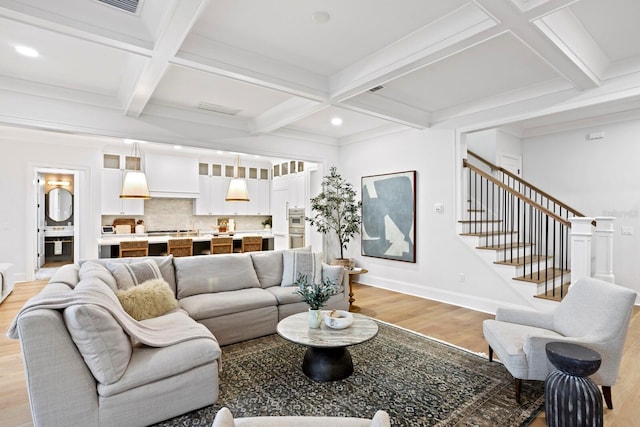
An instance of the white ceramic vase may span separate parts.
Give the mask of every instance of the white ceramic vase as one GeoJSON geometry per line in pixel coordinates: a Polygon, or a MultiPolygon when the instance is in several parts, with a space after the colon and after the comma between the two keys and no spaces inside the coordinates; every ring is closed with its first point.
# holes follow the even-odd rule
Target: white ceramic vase
{"type": "Polygon", "coordinates": [[[309,327],[313,329],[319,329],[322,322],[322,317],[321,310],[316,310],[309,308],[308,313],[308,323],[309,327]]]}

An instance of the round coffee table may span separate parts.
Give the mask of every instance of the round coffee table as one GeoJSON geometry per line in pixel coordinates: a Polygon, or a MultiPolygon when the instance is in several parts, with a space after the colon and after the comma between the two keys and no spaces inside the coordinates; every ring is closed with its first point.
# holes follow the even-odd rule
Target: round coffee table
{"type": "Polygon", "coordinates": [[[290,316],[280,321],[277,326],[277,331],[280,336],[289,341],[306,346],[307,350],[304,356],[302,367],[304,374],[318,382],[336,381],[349,377],[353,372],[353,362],[347,347],[365,342],[375,337],[378,332],[378,327],[375,321],[364,315],[354,314],[354,320],[351,326],[344,329],[332,329],[322,323],[320,328],[316,329],[309,328],[307,319],[309,314],[305,312],[290,316]]]}

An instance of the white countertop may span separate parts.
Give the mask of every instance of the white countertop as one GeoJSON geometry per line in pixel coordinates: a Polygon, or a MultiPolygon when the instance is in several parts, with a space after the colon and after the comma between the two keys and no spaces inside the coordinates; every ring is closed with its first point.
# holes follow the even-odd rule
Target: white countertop
{"type": "MultiPolygon", "coordinates": [[[[107,234],[98,239],[98,246],[106,246],[119,245],[120,242],[124,240],[147,240],[149,244],[160,243],[166,243],[169,239],[184,238],[190,238],[195,242],[202,242],[210,240],[213,236],[213,233],[199,234],[197,235],[193,234],[181,233],[179,236],[177,233],[172,235],[164,234],[155,235],[143,234],[107,234]]],[[[271,232],[261,231],[241,231],[239,232],[235,232],[232,236],[234,240],[241,240],[243,235],[261,235],[264,239],[273,238],[273,234],[271,232]]],[[[226,233],[219,233],[218,236],[224,236],[229,235],[226,233]]]]}

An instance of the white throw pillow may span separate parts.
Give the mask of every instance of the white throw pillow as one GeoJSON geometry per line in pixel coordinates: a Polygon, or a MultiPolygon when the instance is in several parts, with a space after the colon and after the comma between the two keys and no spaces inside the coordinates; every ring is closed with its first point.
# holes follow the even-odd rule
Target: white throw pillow
{"type": "Polygon", "coordinates": [[[120,290],[126,290],[152,279],[157,279],[163,277],[157,264],[155,261],[147,259],[136,263],[109,263],[107,267],[117,282],[117,288],[120,290]]]}
{"type": "Polygon", "coordinates": [[[322,270],[322,253],[318,252],[315,253],[303,251],[287,250],[283,252],[283,274],[281,284],[282,287],[293,286],[299,274],[306,275],[308,283],[320,283],[322,270]]]}
{"type": "Polygon", "coordinates": [[[343,280],[345,272],[345,268],[340,265],[330,265],[322,262],[322,280],[329,279],[337,286],[342,289],[343,280]]]}

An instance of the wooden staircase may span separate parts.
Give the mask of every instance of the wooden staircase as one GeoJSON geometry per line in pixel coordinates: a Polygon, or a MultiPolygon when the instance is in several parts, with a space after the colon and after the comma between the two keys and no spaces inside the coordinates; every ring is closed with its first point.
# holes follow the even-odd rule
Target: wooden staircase
{"type": "Polygon", "coordinates": [[[508,276],[520,285],[532,287],[531,295],[538,298],[560,301],[567,291],[570,281],[570,259],[569,236],[571,225],[567,218],[585,216],[513,174],[487,161],[469,150],[469,159],[475,159],[474,165],[468,160],[464,160],[463,165],[466,172],[465,181],[468,208],[459,221],[462,237],[471,241],[476,250],[483,254],[490,253],[490,261],[503,273],[507,270],[508,276]]]}
{"type": "MultiPolygon", "coordinates": [[[[516,230],[504,230],[493,226],[491,231],[463,231],[460,235],[466,238],[476,238],[475,248],[479,251],[493,252],[494,259],[493,264],[509,268],[513,271],[511,275],[514,281],[523,282],[534,285],[533,297],[556,301],[560,301],[565,294],[570,283],[570,271],[548,266],[553,264],[553,256],[535,254],[535,245],[528,242],[510,241],[510,237],[518,234],[516,230]]],[[[464,228],[479,221],[486,225],[500,226],[504,221],[489,219],[481,219],[474,221],[462,220],[458,221],[464,228]]],[[[484,210],[474,208],[473,213],[484,215],[484,210]]]]}

